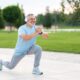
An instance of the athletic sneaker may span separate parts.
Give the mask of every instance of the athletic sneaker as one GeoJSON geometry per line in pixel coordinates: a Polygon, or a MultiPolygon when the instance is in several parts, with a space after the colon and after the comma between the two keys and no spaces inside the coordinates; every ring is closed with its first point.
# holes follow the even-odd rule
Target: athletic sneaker
{"type": "Polygon", "coordinates": [[[0,71],[2,71],[2,61],[0,59],[0,71]]]}
{"type": "Polygon", "coordinates": [[[43,72],[40,72],[39,68],[37,66],[35,69],[34,67],[32,74],[39,75],[43,75],[43,72]]]}

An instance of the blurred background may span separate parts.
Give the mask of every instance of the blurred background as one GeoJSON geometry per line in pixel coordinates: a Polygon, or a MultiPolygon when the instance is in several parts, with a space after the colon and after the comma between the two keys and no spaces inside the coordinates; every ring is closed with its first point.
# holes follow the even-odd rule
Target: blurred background
{"type": "Polygon", "coordinates": [[[71,52],[74,52],[79,53],[80,51],[79,46],[80,48],[80,0],[0,0],[0,47],[3,48],[13,48],[15,45],[17,38],[17,29],[22,25],[25,23],[24,19],[27,14],[32,13],[35,15],[37,20],[36,23],[37,26],[43,26],[45,32],[49,33],[49,39],[45,41],[46,40],[42,40],[39,36],[37,43],[41,45],[42,46],[44,50],[53,51],[71,52]]]}

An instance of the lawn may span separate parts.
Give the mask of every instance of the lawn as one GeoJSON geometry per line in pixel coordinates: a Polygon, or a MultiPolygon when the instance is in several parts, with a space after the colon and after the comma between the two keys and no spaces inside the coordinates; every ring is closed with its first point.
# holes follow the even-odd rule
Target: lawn
{"type": "MultiPolygon", "coordinates": [[[[43,50],[50,51],[55,51],[60,52],[58,51],[63,52],[67,52],[80,53],[80,32],[56,32],[54,33],[49,33],[49,38],[47,39],[46,40],[41,38],[41,36],[38,37],[37,44],[40,44],[38,45],[42,46],[43,50]]],[[[0,48],[14,48],[17,40],[17,32],[8,32],[0,31],[0,48]]]]}
{"type": "Polygon", "coordinates": [[[80,26],[73,26],[62,24],[57,25],[60,26],[57,28],[64,29],[80,29],[80,26]]]}

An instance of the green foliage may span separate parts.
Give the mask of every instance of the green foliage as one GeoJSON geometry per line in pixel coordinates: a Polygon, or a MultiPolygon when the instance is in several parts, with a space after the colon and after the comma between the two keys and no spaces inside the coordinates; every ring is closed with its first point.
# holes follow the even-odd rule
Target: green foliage
{"type": "Polygon", "coordinates": [[[73,10],[80,8],[80,0],[67,0],[67,1],[73,10]]]}
{"type": "Polygon", "coordinates": [[[69,16],[68,24],[69,24],[73,26],[80,26],[80,8],[78,9],[76,9],[74,13],[70,15],[69,16]]]}
{"type": "Polygon", "coordinates": [[[37,24],[39,25],[43,23],[43,27],[44,26],[48,28],[50,28],[51,25],[55,25],[64,24],[70,26],[74,26],[72,27],[76,26],[80,26],[80,8],[77,9],[76,8],[74,12],[70,14],[66,14],[62,12],[54,11],[53,13],[49,13],[49,15],[47,15],[47,14],[43,16],[41,15],[37,16],[37,24]],[[41,18],[41,16],[42,16],[42,17],[41,18]]]}
{"type": "Polygon", "coordinates": [[[16,6],[12,5],[13,6],[9,6],[3,9],[3,16],[6,22],[10,23],[10,24],[18,26],[20,23],[21,25],[22,20],[21,22],[23,16],[20,8],[18,7],[20,6],[16,6]]]}
{"type": "Polygon", "coordinates": [[[49,12],[44,15],[44,16],[41,14],[37,16],[37,23],[38,25],[43,24],[43,26],[49,28],[53,25],[60,25],[61,24],[69,26],[74,26],[72,27],[77,26],[79,27],[80,25],[80,0],[66,0],[66,1],[64,0],[61,1],[61,6],[62,10],[60,11],[54,11],[53,13],[49,13],[49,12]],[[65,2],[67,1],[69,4],[73,10],[74,11],[69,14],[66,14],[65,11],[65,2]]]}
{"type": "Polygon", "coordinates": [[[73,25],[75,25],[79,26],[80,24],[80,8],[78,9],[76,9],[72,17],[73,25]]]}
{"type": "Polygon", "coordinates": [[[21,13],[19,17],[19,19],[17,19],[16,23],[15,21],[15,26],[18,28],[19,27],[26,22],[24,22],[25,15],[24,17],[24,13],[21,13]]]}
{"type": "Polygon", "coordinates": [[[43,20],[43,26],[47,28],[51,28],[52,24],[52,18],[50,13],[46,13],[43,20]]]}
{"type": "Polygon", "coordinates": [[[64,23],[66,19],[66,15],[61,12],[54,11],[56,12],[52,13],[52,21],[53,25],[57,24],[64,23]]]}
{"type": "Polygon", "coordinates": [[[62,13],[64,13],[65,9],[65,7],[64,0],[62,0],[61,5],[62,9],[62,13]]]}
{"type": "Polygon", "coordinates": [[[38,25],[42,25],[43,23],[44,16],[42,14],[38,14],[40,15],[37,15],[36,20],[37,18],[36,24],[38,25]]]}
{"type": "Polygon", "coordinates": [[[4,28],[4,22],[2,12],[1,8],[0,10],[0,29],[4,28]]]}

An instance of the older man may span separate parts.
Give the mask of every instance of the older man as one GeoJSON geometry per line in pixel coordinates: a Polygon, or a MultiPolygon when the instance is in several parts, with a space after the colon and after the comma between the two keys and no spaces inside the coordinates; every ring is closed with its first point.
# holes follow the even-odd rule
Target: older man
{"type": "Polygon", "coordinates": [[[35,41],[36,43],[36,39],[38,35],[42,35],[45,39],[46,38],[49,36],[46,34],[42,33],[42,29],[40,28],[35,28],[36,19],[34,15],[32,14],[28,14],[30,15],[26,16],[25,20],[26,22],[27,23],[19,27],[18,32],[18,38],[15,49],[15,52],[10,62],[6,61],[6,62],[2,60],[0,60],[0,70],[2,70],[2,66],[4,65],[5,67],[9,69],[13,69],[24,56],[29,54],[34,53],[35,55],[34,65],[32,73],[37,75],[41,75],[44,73],[40,71],[39,68],[40,62],[42,51],[41,47],[37,45],[36,45],[35,41]]]}

